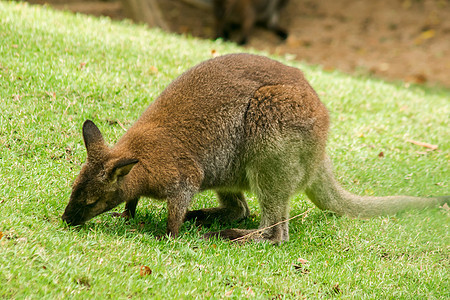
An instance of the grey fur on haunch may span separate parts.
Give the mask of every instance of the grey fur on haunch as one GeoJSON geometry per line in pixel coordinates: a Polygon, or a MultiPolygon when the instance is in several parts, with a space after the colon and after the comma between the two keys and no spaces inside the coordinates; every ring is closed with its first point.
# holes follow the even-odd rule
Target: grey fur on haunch
{"type": "Polygon", "coordinates": [[[223,222],[238,221],[249,216],[249,208],[242,192],[248,190],[256,194],[260,204],[261,214],[260,231],[236,229],[207,234],[233,239],[247,236],[254,240],[266,240],[278,243],[289,239],[288,222],[290,197],[303,190],[319,208],[329,210],[341,215],[364,217],[395,213],[403,209],[430,207],[449,202],[449,197],[427,198],[404,196],[380,197],[363,197],[354,195],[344,190],[335,179],[330,161],[325,153],[329,124],[328,112],[300,70],[261,56],[246,54],[230,54],[206,61],[187,71],[172,82],[113,147],[108,147],[96,125],[88,119],[83,126],[83,137],[87,151],[87,159],[73,186],[71,197],[62,217],[68,224],[79,225],[125,201],[125,210],[121,216],[134,217],[139,198],[143,196],[167,201],[168,215],[167,233],[176,237],[184,220],[194,219],[204,224],[216,219],[223,222]],[[195,193],[208,189],[216,190],[220,207],[187,211],[195,193]]]}

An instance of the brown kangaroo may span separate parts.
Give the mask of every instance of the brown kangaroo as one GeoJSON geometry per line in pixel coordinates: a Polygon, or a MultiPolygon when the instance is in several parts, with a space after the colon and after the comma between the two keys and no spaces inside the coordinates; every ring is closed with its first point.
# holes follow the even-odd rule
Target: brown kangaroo
{"type": "Polygon", "coordinates": [[[288,35],[286,30],[278,26],[280,10],[287,4],[288,0],[213,0],[213,6],[216,23],[216,39],[221,37],[226,40],[229,39],[233,25],[238,24],[241,28],[241,35],[238,40],[238,44],[245,44],[248,42],[248,38],[256,24],[260,24],[276,33],[282,40],[286,39],[288,35]]]}
{"type": "MultiPolygon", "coordinates": [[[[168,214],[167,233],[176,237],[184,220],[196,219],[200,222],[207,222],[214,218],[224,222],[241,220],[250,214],[242,191],[252,191],[257,195],[261,211],[260,234],[248,236],[254,240],[267,240],[277,243],[288,240],[289,198],[302,189],[319,208],[332,211],[339,215],[366,217],[395,213],[403,209],[436,206],[449,201],[449,197],[423,198],[407,196],[361,197],[345,191],[335,179],[330,161],[325,152],[329,122],[328,112],[300,70],[261,56],[246,54],[231,54],[205,61],[187,71],[172,82],[113,147],[108,147],[95,124],[87,119],[83,126],[83,136],[87,152],[87,159],[74,183],[71,196],[62,219],[72,225],[79,225],[125,201],[124,216],[134,217],[138,199],[142,196],[167,200],[168,214]],[[194,194],[207,189],[216,190],[220,207],[187,211],[194,194]]],[[[233,239],[251,233],[255,230],[229,229],[212,235],[233,239]]]]}

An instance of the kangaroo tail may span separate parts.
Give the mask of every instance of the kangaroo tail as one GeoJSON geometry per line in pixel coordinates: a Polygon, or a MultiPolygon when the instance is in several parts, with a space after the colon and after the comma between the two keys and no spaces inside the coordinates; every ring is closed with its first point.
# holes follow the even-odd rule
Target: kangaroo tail
{"type": "Polygon", "coordinates": [[[420,209],[428,207],[436,207],[445,203],[449,204],[450,200],[450,196],[433,197],[427,198],[408,196],[389,196],[383,197],[359,196],[346,191],[337,181],[334,176],[330,159],[326,157],[317,171],[316,176],[306,189],[306,194],[317,207],[324,210],[329,210],[339,215],[343,215],[366,218],[374,216],[394,214],[400,211],[413,208],[420,209]]]}

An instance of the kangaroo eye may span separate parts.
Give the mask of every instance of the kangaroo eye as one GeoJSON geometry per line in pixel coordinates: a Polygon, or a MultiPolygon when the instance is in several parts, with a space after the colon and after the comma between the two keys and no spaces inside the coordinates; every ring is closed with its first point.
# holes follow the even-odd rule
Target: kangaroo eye
{"type": "Polygon", "coordinates": [[[99,199],[98,197],[88,197],[86,200],[86,204],[87,206],[91,206],[97,203],[99,199]]]}

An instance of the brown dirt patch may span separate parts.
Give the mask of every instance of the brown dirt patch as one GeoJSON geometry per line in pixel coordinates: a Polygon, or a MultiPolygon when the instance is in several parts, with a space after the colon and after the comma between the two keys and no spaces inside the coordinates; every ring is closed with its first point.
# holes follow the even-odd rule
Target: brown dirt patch
{"type": "MultiPolygon", "coordinates": [[[[292,0],[282,14],[282,23],[290,32],[288,40],[281,43],[274,34],[263,29],[256,29],[247,46],[282,55],[289,54],[295,59],[309,63],[322,65],[326,69],[336,69],[353,74],[373,75],[390,80],[401,80],[413,83],[450,86],[450,0],[379,0],[375,1],[357,0],[292,0]]],[[[195,8],[176,0],[159,0],[162,12],[172,31],[204,38],[212,38],[214,31],[214,20],[211,11],[195,8]]],[[[76,1],[46,0],[57,8],[63,8],[89,14],[109,16],[116,19],[124,18],[120,1],[76,1]]],[[[38,3],[43,1],[36,0],[28,2],[38,3]]]]}

